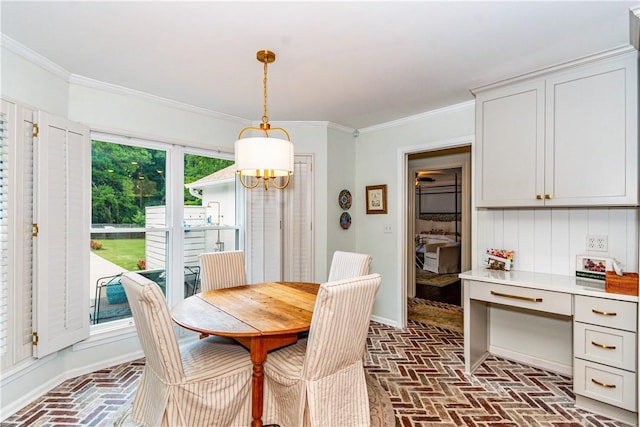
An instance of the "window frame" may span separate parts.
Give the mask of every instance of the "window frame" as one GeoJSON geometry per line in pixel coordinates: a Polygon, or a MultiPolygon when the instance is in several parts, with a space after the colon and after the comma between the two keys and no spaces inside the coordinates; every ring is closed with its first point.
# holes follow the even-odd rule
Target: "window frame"
{"type": "MultiPolygon", "coordinates": [[[[167,232],[167,270],[167,302],[171,306],[184,298],[183,287],[179,285],[184,281],[184,228],[183,224],[184,216],[184,160],[186,155],[195,155],[230,160],[234,160],[234,154],[225,152],[218,149],[205,149],[177,143],[163,142],[161,138],[141,138],[103,131],[92,130],[90,134],[91,141],[97,140],[105,142],[123,145],[165,151],[166,169],[165,173],[166,185],[165,189],[166,227],[138,227],[134,231],[155,232],[167,232]]],[[[112,321],[90,325],[90,336],[88,340],[77,343],[73,346],[74,350],[95,346],[123,338],[135,333],[134,325],[131,317],[112,321]]],[[[236,224],[240,229],[239,245],[242,249],[244,238],[244,228],[240,221],[244,217],[243,194],[235,183],[236,224]]],[[[105,230],[91,227],[91,233],[104,231],[105,230]]]]}

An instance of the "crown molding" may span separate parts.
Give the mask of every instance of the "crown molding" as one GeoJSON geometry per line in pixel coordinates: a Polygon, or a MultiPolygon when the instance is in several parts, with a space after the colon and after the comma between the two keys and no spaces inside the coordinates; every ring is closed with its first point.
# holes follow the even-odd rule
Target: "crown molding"
{"type": "Polygon", "coordinates": [[[640,50],[640,6],[636,6],[629,10],[630,30],[630,43],[634,46],[636,50],[640,50]]]}
{"type": "Polygon", "coordinates": [[[149,101],[158,104],[210,117],[238,122],[246,125],[252,121],[235,116],[200,107],[137,90],[113,84],[74,74],[70,74],[69,83],[99,90],[125,96],[131,96],[149,101]]]}
{"type": "Polygon", "coordinates": [[[353,134],[353,132],[357,130],[358,129],[356,129],[339,124],[331,122],[328,122],[328,128],[331,129],[351,134],[353,134]]]}
{"type": "Polygon", "coordinates": [[[68,81],[71,73],[59,65],[7,36],[5,34],[1,34],[0,45],[10,51],[20,56],[26,60],[61,78],[68,81]]]}
{"type": "Polygon", "coordinates": [[[572,60],[560,63],[506,79],[470,90],[475,95],[484,91],[501,87],[508,84],[516,83],[535,78],[543,77],[554,72],[566,70],[595,62],[612,58],[635,51],[632,45],[623,45],[618,47],[582,57],[572,60]]]}
{"type": "Polygon", "coordinates": [[[438,115],[445,113],[458,111],[467,108],[475,106],[475,100],[471,100],[437,109],[415,115],[384,123],[364,128],[359,130],[360,135],[377,131],[409,124],[413,122],[419,121],[438,115]]]}

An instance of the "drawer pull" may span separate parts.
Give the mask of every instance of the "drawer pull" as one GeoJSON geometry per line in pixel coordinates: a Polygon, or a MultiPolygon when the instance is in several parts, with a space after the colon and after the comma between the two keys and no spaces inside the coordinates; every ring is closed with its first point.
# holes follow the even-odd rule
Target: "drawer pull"
{"type": "Polygon", "coordinates": [[[507,294],[498,292],[491,290],[491,295],[509,298],[527,301],[534,302],[543,302],[543,298],[529,297],[507,294]]]}
{"type": "Polygon", "coordinates": [[[614,346],[602,344],[592,341],[591,344],[598,347],[605,349],[611,350],[615,350],[616,348],[616,346],[614,346]]]}
{"type": "Polygon", "coordinates": [[[614,384],[610,384],[602,382],[592,378],[591,381],[596,384],[603,387],[608,388],[616,388],[616,385],[614,384]]]}
{"type": "Polygon", "coordinates": [[[615,312],[610,312],[602,311],[594,309],[592,309],[592,312],[599,315],[608,316],[615,316],[618,314],[615,312]]]}

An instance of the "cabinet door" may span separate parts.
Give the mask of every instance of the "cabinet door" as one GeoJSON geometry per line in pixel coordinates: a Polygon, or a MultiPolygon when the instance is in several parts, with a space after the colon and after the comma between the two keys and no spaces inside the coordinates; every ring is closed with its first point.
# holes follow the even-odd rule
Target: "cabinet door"
{"type": "Polygon", "coordinates": [[[546,201],[546,206],[563,205],[636,205],[638,200],[637,78],[637,54],[633,54],[604,61],[549,78],[546,87],[546,160],[545,193],[552,197],[546,201]]]}
{"type": "Polygon", "coordinates": [[[544,201],[536,198],[537,194],[542,197],[544,186],[544,80],[538,80],[514,86],[493,90],[478,94],[476,101],[476,207],[525,206],[542,206],[544,201]]]}

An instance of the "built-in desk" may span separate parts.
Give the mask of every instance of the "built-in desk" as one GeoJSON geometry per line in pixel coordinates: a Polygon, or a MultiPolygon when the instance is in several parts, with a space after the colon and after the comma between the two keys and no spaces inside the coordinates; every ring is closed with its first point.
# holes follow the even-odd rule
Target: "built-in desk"
{"type": "Polygon", "coordinates": [[[498,271],[486,269],[478,269],[459,274],[463,282],[464,342],[465,372],[470,374],[492,353],[521,362],[556,371],[573,376],[576,405],[631,424],[637,424],[637,311],[638,297],[604,292],[604,282],[585,281],[577,277],[518,271],[498,271]],[[544,358],[527,354],[528,343],[535,340],[548,347],[566,351],[569,355],[566,369],[554,369],[554,362],[545,363],[544,358]],[[518,350],[505,353],[493,351],[492,334],[500,335],[496,328],[512,329],[518,330],[514,346],[518,350]],[[556,331],[553,323],[542,323],[543,327],[530,327],[538,317],[541,322],[556,322],[567,330],[566,340],[556,331]],[[492,311],[497,318],[506,310],[514,320],[509,323],[491,322],[492,311]]]}

